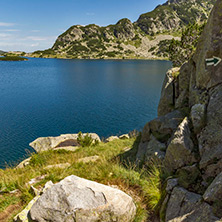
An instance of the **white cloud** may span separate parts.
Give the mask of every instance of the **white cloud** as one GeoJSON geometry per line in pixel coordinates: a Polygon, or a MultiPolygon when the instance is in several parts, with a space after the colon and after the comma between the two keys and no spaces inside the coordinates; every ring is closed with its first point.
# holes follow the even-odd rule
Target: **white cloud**
{"type": "Polygon", "coordinates": [[[2,31],[9,32],[18,32],[22,30],[14,29],[7,29],[2,31]]]}
{"type": "Polygon", "coordinates": [[[31,44],[31,47],[34,47],[39,46],[39,43],[34,43],[36,44],[31,44]]]}
{"type": "Polygon", "coordinates": [[[0,22],[0,26],[5,27],[14,26],[16,24],[12,23],[0,22]]]}
{"type": "Polygon", "coordinates": [[[0,33],[0,38],[6,38],[11,37],[11,35],[6,33],[0,33]]]}

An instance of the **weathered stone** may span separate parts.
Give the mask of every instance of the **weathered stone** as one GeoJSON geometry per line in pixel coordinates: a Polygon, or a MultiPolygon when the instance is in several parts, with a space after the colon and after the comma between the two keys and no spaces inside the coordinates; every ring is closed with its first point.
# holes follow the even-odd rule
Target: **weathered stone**
{"type": "Polygon", "coordinates": [[[64,147],[57,147],[52,150],[63,150],[67,151],[74,152],[80,149],[80,147],[75,146],[77,147],[71,146],[68,146],[64,147]]]}
{"type": "Polygon", "coordinates": [[[152,135],[151,134],[151,138],[149,142],[141,143],[139,145],[138,151],[136,157],[137,162],[146,161],[148,161],[150,158],[157,157],[160,159],[163,159],[165,155],[166,146],[165,144],[160,142],[152,135]]]}
{"type": "Polygon", "coordinates": [[[164,164],[170,172],[187,165],[194,163],[196,160],[193,153],[193,148],[194,146],[190,136],[190,132],[189,125],[187,117],[186,117],[178,127],[178,128],[174,134],[172,139],[167,149],[164,161],[164,164]]]}
{"type": "Polygon", "coordinates": [[[201,177],[201,173],[196,164],[195,164],[191,166],[186,166],[178,170],[177,169],[178,181],[179,185],[185,188],[189,188],[192,184],[196,185],[196,180],[201,177]]]}
{"type": "Polygon", "coordinates": [[[111,142],[111,141],[119,139],[119,137],[117,136],[112,136],[108,137],[105,141],[106,142],[111,142]]]}
{"type": "Polygon", "coordinates": [[[103,222],[112,221],[120,221],[124,222],[133,221],[136,212],[136,208],[131,197],[127,195],[123,192],[119,190],[91,181],[74,176],[69,176],[63,180],[59,183],[54,185],[43,194],[35,203],[32,207],[29,213],[31,220],[44,222],[45,221],[55,221],[53,222],[70,221],[82,222],[86,221],[88,222],[95,221],[105,221],[103,222]]]}
{"type": "Polygon", "coordinates": [[[189,96],[189,87],[191,72],[192,74],[191,66],[190,62],[183,64],[181,68],[180,69],[180,73],[178,77],[178,86],[179,84],[177,95],[178,93],[178,97],[176,99],[175,103],[175,107],[176,109],[180,108],[184,108],[184,107],[188,106],[189,96]]]}
{"type": "Polygon", "coordinates": [[[176,110],[172,112],[167,114],[164,116],[159,117],[147,123],[144,127],[142,134],[141,142],[146,142],[150,140],[151,133],[155,138],[161,142],[167,142],[168,140],[175,131],[184,118],[184,116],[180,111],[176,110]]]}
{"type": "Polygon", "coordinates": [[[27,222],[31,221],[28,215],[30,210],[35,202],[39,199],[41,193],[42,195],[47,189],[51,188],[53,184],[52,181],[48,181],[45,185],[42,190],[39,190],[35,188],[32,186],[31,185],[32,192],[34,192],[36,196],[33,200],[31,200],[27,206],[26,205],[25,209],[15,216],[13,220],[15,222],[27,222]]]}
{"type": "Polygon", "coordinates": [[[189,165],[195,162],[196,160],[193,153],[193,148],[194,146],[192,141],[191,138],[188,120],[188,118],[185,118],[182,122],[178,127],[178,128],[174,134],[172,139],[167,149],[164,161],[165,166],[166,166],[169,171],[173,171],[184,166],[189,165]]]}
{"type": "Polygon", "coordinates": [[[68,163],[63,163],[61,164],[47,165],[47,166],[43,168],[45,169],[49,169],[58,168],[62,169],[67,168],[72,164],[68,163]]]}
{"type": "Polygon", "coordinates": [[[219,221],[219,218],[215,217],[212,211],[212,210],[211,206],[206,203],[202,201],[202,196],[195,193],[189,192],[183,188],[179,187],[175,187],[171,195],[167,206],[166,215],[166,222],[214,222],[219,221]]]}
{"type": "Polygon", "coordinates": [[[13,220],[15,222],[29,222],[28,215],[29,211],[35,202],[38,200],[39,196],[36,196],[35,198],[31,200],[27,206],[26,205],[25,209],[15,216],[13,220]]]}
{"type": "Polygon", "coordinates": [[[20,163],[18,164],[16,168],[19,169],[19,168],[23,168],[28,165],[29,165],[31,158],[30,156],[29,158],[28,158],[24,160],[20,163]]]}
{"type": "MultiPolygon", "coordinates": [[[[49,150],[61,148],[61,147],[64,149],[63,147],[74,147],[79,146],[77,139],[78,139],[78,134],[63,134],[57,137],[42,137],[38,138],[34,141],[29,144],[30,146],[36,150],[36,152],[40,152],[49,150]]],[[[101,141],[98,135],[94,133],[90,133],[88,134],[93,140],[94,143],[97,139],[97,141],[101,142],[101,141]]],[[[83,136],[83,139],[87,134],[85,133],[81,135],[83,136]]]]}
{"type": "Polygon", "coordinates": [[[174,78],[172,75],[172,73],[177,72],[179,72],[179,68],[171,68],[166,74],[163,85],[161,93],[161,96],[160,101],[158,107],[158,116],[162,116],[165,115],[170,112],[174,110],[174,78]]]}
{"type": "Polygon", "coordinates": [[[31,179],[27,184],[27,185],[30,184],[28,185],[33,185],[43,180],[47,175],[41,175],[43,176],[39,176],[31,179]]]}
{"type": "Polygon", "coordinates": [[[210,98],[209,103],[207,107],[207,123],[206,125],[203,129],[198,136],[199,147],[200,157],[201,155],[200,168],[205,168],[209,165],[215,163],[219,160],[222,159],[222,146],[221,148],[222,140],[222,111],[221,113],[222,107],[222,85],[220,85],[209,91],[210,98]]]}
{"type": "Polygon", "coordinates": [[[92,156],[81,158],[77,161],[79,162],[86,163],[92,162],[95,162],[99,160],[100,158],[100,157],[96,155],[97,156],[92,156]]]}
{"type": "Polygon", "coordinates": [[[128,134],[124,134],[120,136],[119,135],[119,139],[129,139],[130,138],[128,134]]]}
{"type": "Polygon", "coordinates": [[[204,200],[210,203],[213,202],[218,201],[216,200],[221,201],[222,199],[222,171],[214,180],[207,189],[203,196],[204,200]]]}
{"type": "Polygon", "coordinates": [[[175,187],[178,185],[178,179],[176,178],[172,179],[167,180],[167,184],[166,189],[167,193],[170,193],[174,188],[175,187]]]}
{"type": "Polygon", "coordinates": [[[210,178],[215,178],[221,171],[222,173],[222,159],[221,159],[217,162],[206,166],[206,168],[204,174],[202,175],[205,181],[207,181],[209,177],[210,178]]]}
{"type": "Polygon", "coordinates": [[[194,132],[198,134],[204,126],[205,124],[206,115],[205,117],[206,107],[206,105],[204,104],[195,104],[191,109],[191,118],[193,125],[194,128],[194,132]]]}
{"type": "Polygon", "coordinates": [[[52,181],[48,181],[44,186],[41,191],[41,194],[45,192],[46,190],[50,188],[54,185],[52,181]]]}

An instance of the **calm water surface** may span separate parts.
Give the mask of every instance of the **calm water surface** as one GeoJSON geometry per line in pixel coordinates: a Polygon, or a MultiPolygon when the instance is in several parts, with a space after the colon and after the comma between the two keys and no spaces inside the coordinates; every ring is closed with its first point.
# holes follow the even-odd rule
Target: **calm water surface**
{"type": "Polygon", "coordinates": [[[75,60],[43,59],[30,59],[29,61],[21,62],[0,62],[0,167],[4,167],[7,162],[7,164],[23,159],[28,149],[32,151],[28,144],[38,137],[47,136],[57,136],[65,133],[92,132],[96,132],[99,136],[104,137],[126,133],[134,129],[141,130],[145,123],[157,116],[157,107],[160,95],[161,87],[165,73],[171,66],[171,63],[166,61],[103,61],[75,60]]]}

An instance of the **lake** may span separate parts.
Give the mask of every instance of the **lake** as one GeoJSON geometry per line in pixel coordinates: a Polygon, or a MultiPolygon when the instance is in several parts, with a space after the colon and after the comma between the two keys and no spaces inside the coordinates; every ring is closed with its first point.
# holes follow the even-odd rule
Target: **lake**
{"type": "Polygon", "coordinates": [[[30,58],[29,61],[15,62],[0,62],[0,168],[3,168],[7,164],[20,160],[25,157],[27,151],[34,151],[29,147],[29,143],[39,137],[50,136],[56,136],[67,133],[90,132],[95,132],[101,137],[105,137],[127,133],[135,129],[142,130],[144,124],[157,116],[157,108],[160,96],[163,79],[166,72],[171,67],[172,63],[167,61],[123,60],[119,61],[111,60],[72,60],[52,59],[30,58]]]}

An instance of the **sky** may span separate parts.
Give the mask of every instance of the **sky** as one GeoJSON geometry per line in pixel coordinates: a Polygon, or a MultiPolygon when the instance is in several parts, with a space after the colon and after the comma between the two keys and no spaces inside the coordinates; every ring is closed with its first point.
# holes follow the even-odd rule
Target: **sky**
{"type": "Polygon", "coordinates": [[[117,23],[121,18],[128,18],[133,22],[137,20],[140,14],[148,12],[154,9],[158,5],[163,3],[167,0],[114,0],[110,1],[98,0],[0,0],[0,50],[9,51],[20,51],[31,52],[51,48],[57,37],[71,26],[77,24],[81,25],[94,24],[104,26],[117,23]]]}

